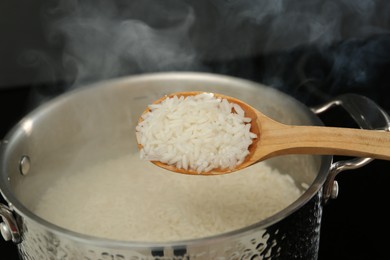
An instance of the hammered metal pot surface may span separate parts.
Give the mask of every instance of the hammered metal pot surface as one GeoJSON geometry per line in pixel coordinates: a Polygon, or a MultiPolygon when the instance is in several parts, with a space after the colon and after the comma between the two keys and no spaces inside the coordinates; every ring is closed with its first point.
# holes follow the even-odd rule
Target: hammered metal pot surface
{"type": "Polygon", "coordinates": [[[232,260],[261,259],[317,259],[319,247],[320,229],[322,210],[322,200],[319,192],[300,209],[277,223],[264,228],[254,228],[250,231],[232,236],[226,234],[222,237],[196,241],[185,241],[172,244],[154,244],[156,245],[103,241],[94,241],[90,238],[75,237],[71,234],[58,233],[47,227],[38,225],[33,221],[24,221],[23,241],[19,246],[19,251],[22,259],[34,260],[39,259],[106,260],[130,260],[153,259],[228,259],[232,260]]]}

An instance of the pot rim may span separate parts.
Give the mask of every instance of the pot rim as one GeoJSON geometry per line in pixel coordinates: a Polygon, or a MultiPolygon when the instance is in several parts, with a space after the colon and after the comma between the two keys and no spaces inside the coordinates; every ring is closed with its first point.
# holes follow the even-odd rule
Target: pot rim
{"type": "MultiPolygon", "coordinates": [[[[332,164],[333,156],[327,155],[319,156],[321,159],[320,167],[317,175],[313,182],[300,197],[284,209],[269,217],[253,224],[239,229],[210,236],[192,239],[167,241],[165,242],[116,240],[97,237],[76,232],[64,228],[51,223],[35,214],[27,208],[19,201],[11,190],[5,168],[5,160],[8,140],[13,140],[20,130],[23,119],[21,119],[6,135],[4,139],[0,144],[0,192],[12,210],[28,222],[33,222],[50,232],[73,241],[94,246],[109,248],[140,248],[163,247],[171,247],[181,245],[211,244],[238,237],[254,230],[263,230],[287,217],[298,210],[319,192],[322,192],[322,188],[326,180],[332,164]]],[[[135,75],[106,80],[91,84],[69,91],[54,98],[41,105],[26,115],[26,117],[33,116],[46,108],[73,96],[80,91],[84,91],[90,88],[103,87],[112,84],[120,84],[138,81],[167,78],[184,79],[189,77],[194,78],[205,78],[232,81],[242,84],[258,85],[265,86],[256,82],[230,76],[200,72],[161,72],[159,73],[148,73],[140,75],[135,75]]],[[[298,104],[307,109],[309,117],[314,123],[322,125],[321,120],[302,103],[294,99],[298,104]]],[[[272,91],[280,92],[283,95],[292,98],[278,90],[272,88],[272,91]]]]}

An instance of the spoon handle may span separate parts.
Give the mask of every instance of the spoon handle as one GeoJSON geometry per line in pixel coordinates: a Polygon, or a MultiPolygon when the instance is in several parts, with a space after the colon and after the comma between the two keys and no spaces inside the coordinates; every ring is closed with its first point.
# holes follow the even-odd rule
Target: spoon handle
{"type": "Polygon", "coordinates": [[[369,130],[345,128],[333,127],[299,126],[280,125],[277,127],[273,127],[269,129],[264,129],[261,131],[260,140],[256,151],[254,157],[258,157],[262,159],[279,155],[292,154],[310,154],[333,155],[340,155],[362,157],[369,157],[379,159],[390,160],[390,132],[379,130],[369,130]]]}

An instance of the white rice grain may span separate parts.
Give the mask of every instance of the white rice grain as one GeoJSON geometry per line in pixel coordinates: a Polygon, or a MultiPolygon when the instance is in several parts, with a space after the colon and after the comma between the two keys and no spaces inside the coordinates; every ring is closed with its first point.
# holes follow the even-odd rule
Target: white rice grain
{"type": "Polygon", "coordinates": [[[142,116],[143,121],[136,126],[137,141],[142,145],[141,156],[145,160],[160,161],[181,168],[189,169],[199,172],[207,172],[216,168],[231,169],[243,162],[248,153],[248,149],[256,135],[250,131],[251,125],[251,119],[245,116],[244,110],[237,104],[229,103],[226,99],[216,98],[211,94],[203,93],[194,96],[165,98],[161,103],[149,105],[150,112],[142,116]]]}
{"type": "Polygon", "coordinates": [[[34,213],[46,220],[61,227],[84,234],[110,239],[130,241],[167,241],[199,238],[218,234],[249,226],[270,216],[286,207],[298,198],[301,193],[290,176],[282,174],[278,171],[270,168],[264,161],[243,170],[238,174],[232,174],[209,177],[199,177],[177,174],[170,174],[159,168],[139,158],[138,154],[133,154],[98,163],[91,163],[91,167],[71,172],[65,169],[54,184],[45,186],[47,189],[39,199],[35,208],[34,213]]]}

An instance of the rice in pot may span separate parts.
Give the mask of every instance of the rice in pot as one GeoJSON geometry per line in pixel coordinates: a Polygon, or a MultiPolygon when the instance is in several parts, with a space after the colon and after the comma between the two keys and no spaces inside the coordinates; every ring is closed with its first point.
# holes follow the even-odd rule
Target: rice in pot
{"type": "Polygon", "coordinates": [[[34,210],[37,215],[59,226],[81,233],[110,239],[130,241],[171,241],[204,237],[238,229],[253,224],[270,216],[284,208],[297,199],[301,193],[289,175],[285,175],[269,167],[265,161],[254,165],[237,173],[208,177],[196,177],[168,172],[146,161],[140,159],[138,154],[132,154],[103,162],[75,172],[64,173],[43,195],[34,210]]]}

